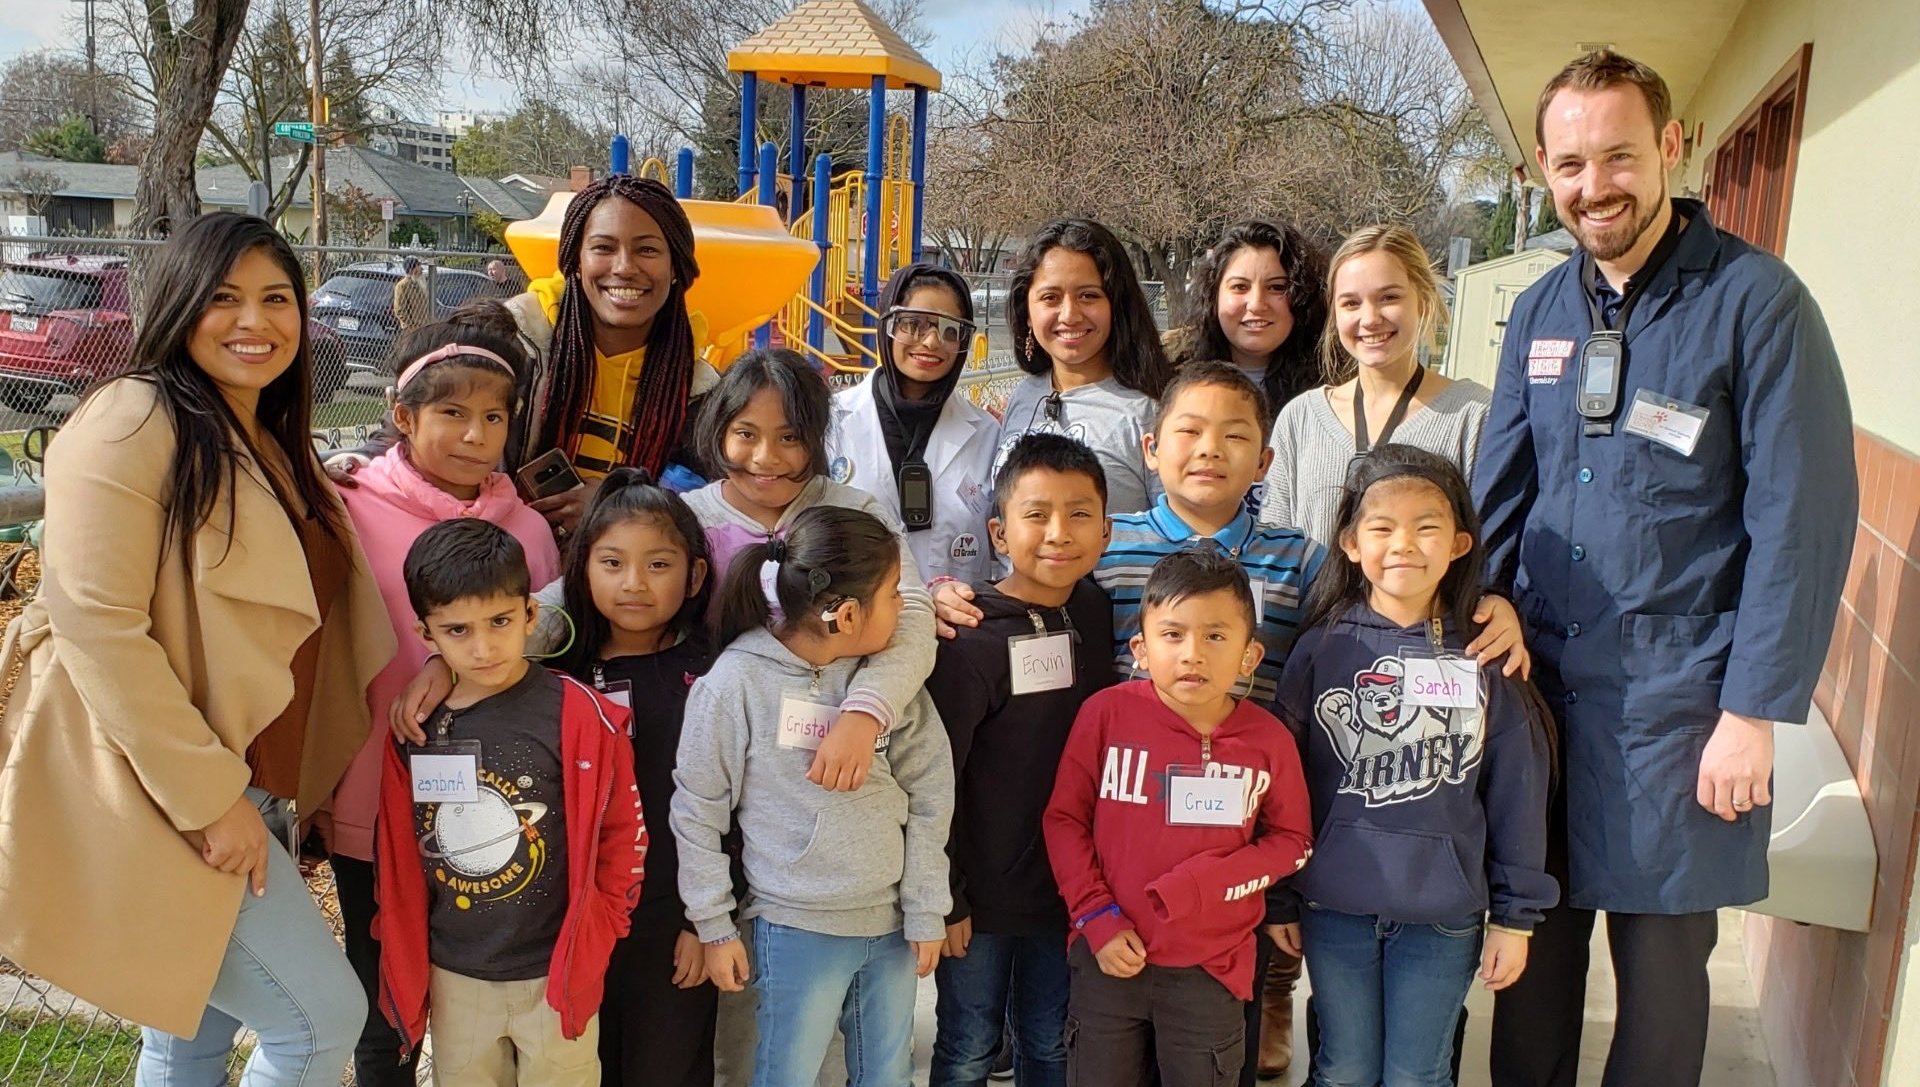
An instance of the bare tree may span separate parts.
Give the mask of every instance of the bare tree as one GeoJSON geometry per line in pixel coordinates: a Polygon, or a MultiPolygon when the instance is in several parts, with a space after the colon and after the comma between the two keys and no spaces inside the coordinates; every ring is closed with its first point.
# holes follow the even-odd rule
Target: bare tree
{"type": "Polygon", "coordinates": [[[110,142],[144,131],[146,122],[142,106],[117,73],[103,70],[90,75],[84,58],[54,50],[43,50],[21,55],[0,68],[0,146],[16,147],[33,131],[54,126],[71,116],[90,117],[97,125],[100,136],[110,142]]]}
{"type": "Polygon", "coordinates": [[[925,196],[925,228],[928,239],[946,251],[968,273],[992,271],[998,255],[1021,224],[1002,200],[994,179],[990,144],[983,127],[995,104],[995,90],[983,73],[967,70],[944,73],[944,92],[932,102],[927,153],[928,190],[925,196]]]}
{"type": "Polygon", "coordinates": [[[21,195],[29,215],[39,217],[43,215],[55,196],[66,184],[65,178],[53,171],[34,167],[22,167],[12,172],[6,180],[7,187],[21,195]]]}
{"type": "Polygon", "coordinates": [[[155,102],[153,140],[140,164],[132,226],[138,235],[164,236],[199,214],[200,202],[195,182],[195,158],[230,59],[244,27],[248,0],[195,0],[170,3],[166,0],[147,0],[144,27],[155,102]]]}

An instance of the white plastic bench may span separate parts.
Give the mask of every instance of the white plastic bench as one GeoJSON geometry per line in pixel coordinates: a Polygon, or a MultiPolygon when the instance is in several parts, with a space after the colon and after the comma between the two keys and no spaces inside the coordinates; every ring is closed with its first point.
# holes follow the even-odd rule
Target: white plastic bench
{"type": "Polygon", "coordinates": [[[1860,932],[1868,931],[1876,876],[1877,855],[1864,799],[1831,727],[1817,707],[1811,707],[1806,725],[1777,724],[1774,729],[1775,752],[1772,827],[1769,849],[1770,896],[1747,909],[1789,920],[1860,932]]]}

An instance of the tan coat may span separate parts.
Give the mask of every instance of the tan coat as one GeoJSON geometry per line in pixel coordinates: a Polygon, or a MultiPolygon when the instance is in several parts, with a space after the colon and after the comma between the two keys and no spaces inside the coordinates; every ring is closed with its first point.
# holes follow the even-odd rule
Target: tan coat
{"type": "MultiPolygon", "coordinates": [[[[179,832],[204,827],[230,808],[249,782],[246,747],[292,700],[292,656],[319,623],[297,532],[250,461],[186,550],[174,545],[162,554],[165,478],[176,439],[150,385],[127,378],[99,391],[67,424],[49,448],[43,572],[39,597],[8,631],[0,665],[26,664],[0,719],[0,953],[87,1001],[138,1023],[183,1036],[195,1034],[238,912],[244,881],[208,866],[179,832]],[[229,550],[227,501],[237,514],[229,550]]],[[[324,802],[370,729],[364,690],[393,654],[393,631],[356,541],[347,585],[333,605],[322,639],[297,805],[309,813],[324,802]]]]}

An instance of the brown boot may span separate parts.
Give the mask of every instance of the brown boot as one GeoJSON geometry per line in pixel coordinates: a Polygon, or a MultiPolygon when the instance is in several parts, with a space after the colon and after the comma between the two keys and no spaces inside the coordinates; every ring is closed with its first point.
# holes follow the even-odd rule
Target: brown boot
{"type": "Polygon", "coordinates": [[[1262,1000],[1262,1019],[1257,1072],[1261,1079],[1283,1076],[1288,1071],[1293,1053],[1293,991],[1302,971],[1302,959],[1274,948],[1270,958],[1262,1000]]]}

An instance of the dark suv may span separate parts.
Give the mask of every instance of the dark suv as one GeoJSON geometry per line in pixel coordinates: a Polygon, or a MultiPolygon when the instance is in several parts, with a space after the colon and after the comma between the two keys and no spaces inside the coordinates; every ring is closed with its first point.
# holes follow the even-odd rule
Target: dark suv
{"type": "MultiPolygon", "coordinates": [[[[127,260],[124,256],[35,253],[0,268],[0,403],[24,414],[40,414],[56,394],[80,394],[99,381],[124,371],[132,362],[135,336],[130,310],[127,260]]],[[[347,383],[344,347],[337,336],[321,323],[310,320],[316,402],[325,403],[347,383]]]]}
{"type": "MultiPolygon", "coordinates": [[[[345,349],[348,369],[391,377],[386,371],[387,357],[399,327],[392,311],[394,285],[405,274],[400,260],[358,263],[338,269],[312,296],[312,316],[337,334],[345,349]]],[[[433,315],[437,320],[465,301],[476,296],[506,297],[506,289],[480,272],[429,267],[426,276],[433,302],[433,315]]]]}

